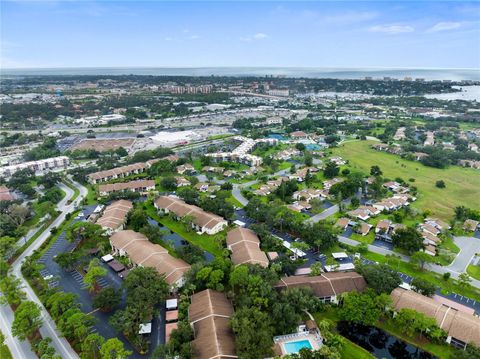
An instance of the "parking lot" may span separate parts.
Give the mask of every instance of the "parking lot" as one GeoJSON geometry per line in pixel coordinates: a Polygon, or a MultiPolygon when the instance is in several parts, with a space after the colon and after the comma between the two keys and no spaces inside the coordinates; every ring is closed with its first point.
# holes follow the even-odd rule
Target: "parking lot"
{"type": "MultiPolygon", "coordinates": [[[[66,240],[64,231],[39,260],[38,262],[45,266],[41,271],[41,275],[47,279],[51,288],[57,288],[65,292],[77,294],[81,310],[85,313],[90,313],[97,320],[90,332],[97,332],[107,339],[114,337],[120,339],[128,350],[132,350],[134,354],[129,358],[148,358],[149,353],[143,355],[137,354],[128,341],[121,335],[114,330],[108,323],[109,318],[115,312],[105,313],[99,311],[95,311],[93,307],[93,298],[83,280],[83,275],[76,269],[70,272],[65,271],[54,261],[54,257],[61,253],[70,251],[77,245],[66,240]]],[[[165,334],[164,307],[158,316],[153,319],[152,324],[152,333],[150,339],[152,343],[151,348],[154,348],[165,341],[165,334]]],[[[122,288],[122,279],[106,264],[101,262],[102,266],[107,269],[107,275],[99,280],[99,284],[103,288],[110,286],[118,290],[122,288]]],[[[95,206],[90,206],[83,210],[84,215],[87,216],[92,213],[95,206]]],[[[122,299],[121,307],[125,306],[125,295],[122,299]]],[[[79,217],[76,221],[85,219],[83,217],[79,217]]]]}

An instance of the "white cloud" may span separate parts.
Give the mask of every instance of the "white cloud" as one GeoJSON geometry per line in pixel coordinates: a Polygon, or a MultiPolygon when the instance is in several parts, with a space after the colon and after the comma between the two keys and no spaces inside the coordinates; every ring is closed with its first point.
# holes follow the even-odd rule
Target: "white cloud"
{"type": "Polygon", "coordinates": [[[171,37],[165,37],[164,40],[167,41],[173,41],[173,38],[171,37]]]}
{"type": "Polygon", "coordinates": [[[370,27],[369,30],[371,32],[381,33],[392,34],[408,33],[413,32],[415,31],[414,27],[413,27],[409,25],[389,24],[390,25],[378,25],[370,27]]]}
{"type": "Polygon", "coordinates": [[[457,29],[461,27],[462,25],[462,23],[458,22],[439,22],[427,30],[427,32],[433,33],[436,32],[447,31],[457,29]]]}
{"type": "Polygon", "coordinates": [[[190,41],[191,40],[195,40],[200,38],[200,36],[198,35],[193,35],[189,36],[190,41]]]}
{"type": "Polygon", "coordinates": [[[263,33],[255,33],[257,34],[253,35],[253,38],[257,40],[265,39],[269,37],[267,34],[263,33]]]}

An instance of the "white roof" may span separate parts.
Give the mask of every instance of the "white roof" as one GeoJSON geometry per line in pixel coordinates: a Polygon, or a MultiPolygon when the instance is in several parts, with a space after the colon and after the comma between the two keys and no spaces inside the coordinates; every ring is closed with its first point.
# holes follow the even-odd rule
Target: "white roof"
{"type": "Polygon", "coordinates": [[[335,259],[341,259],[348,258],[348,255],[344,252],[334,252],[336,253],[332,253],[332,257],[335,259]]]}
{"type": "Polygon", "coordinates": [[[107,262],[111,261],[115,258],[110,254],[108,254],[102,257],[101,258],[102,261],[107,262]]]}
{"type": "Polygon", "coordinates": [[[166,308],[168,309],[172,309],[177,308],[178,304],[178,300],[175,298],[173,299],[167,299],[166,302],[166,308]]]}
{"type": "Polygon", "coordinates": [[[139,334],[150,334],[152,331],[152,326],[151,321],[150,323],[142,324],[140,324],[139,329],[139,334]]]}
{"type": "Polygon", "coordinates": [[[243,222],[239,220],[235,220],[233,223],[236,225],[238,225],[240,227],[245,227],[246,224],[243,222]]]}
{"type": "Polygon", "coordinates": [[[336,271],[344,271],[356,269],[353,263],[344,263],[346,264],[333,265],[335,266],[330,265],[326,265],[325,267],[325,271],[329,272],[336,271]]]}

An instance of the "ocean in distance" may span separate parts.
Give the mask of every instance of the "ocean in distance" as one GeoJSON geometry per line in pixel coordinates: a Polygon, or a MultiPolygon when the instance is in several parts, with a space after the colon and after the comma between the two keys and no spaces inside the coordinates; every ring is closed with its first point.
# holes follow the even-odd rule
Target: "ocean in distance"
{"type": "Polygon", "coordinates": [[[471,80],[480,81],[480,69],[448,69],[382,68],[324,68],[290,67],[199,67],[195,68],[165,67],[123,67],[100,68],[36,68],[0,69],[1,77],[39,75],[139,75],[170,76],[277,76],[314,78],[361,79],[369,76],[375,78],[390,77],[403,80],[404,77],[421,78],[428,80],[471,80]]]}

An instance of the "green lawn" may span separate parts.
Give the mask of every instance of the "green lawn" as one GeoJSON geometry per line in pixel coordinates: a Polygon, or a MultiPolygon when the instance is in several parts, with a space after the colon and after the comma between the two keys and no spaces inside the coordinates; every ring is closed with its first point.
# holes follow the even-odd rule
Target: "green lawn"
{"type": "Polygon", "coordinates": [[[72,198],[70,199],[70,203],[74,201],[79,195],[80,194],[80,190],[75,186],[68,180],[64,180],[64,184],[66,185],[74,191],[74,194],[72,198]]]}
{"type": "Polygon", "coordinates": [[[425,166],[420,163],[402,159],[398,156],[374,150],[369,147],[376,142],[370,141],[355,141],[346,143],[332,150],[334,155],[338,155],[349,160],[349,167],[368,173],[372,165],[380,166],[385,178],[393,179],[400,177],[407,181],[412,177],[416,180],[411,184],[416,186],[419,192],[417,201],[412,206],[423,210],[430,209],[435,216],[448,221],[452,218],[454,207],[462,205],[479,210],[480,206],[478,199],[480,195],[480,171],[451,165],[448,169],[439,169],[425,166]],[[446,184],[446,188],[440,189],[434,186],[437,180],[443,180],[446,184]]]}
{"type": "Polygon", "coordinates": [[[0,358],[3,359],[12,359],[12,356],[8,348],[5,344],[1,344],[0,347],[0,358]]]}
{"type": "Polygon", "coordinates": [[[480,280],[480,266],[476,265],[469,264],[467,268],[467,273],[473,278],[480,280]]]}
{"type": "Polygon", "coordinates": [[[85,186],[88,190],[88,192],[86,198],[86,205],[92,205],[97,203],[97,197],[96,190],[94,186],[90,184],[85,184],[85,186]]]}
{"type": "MultiPolygon", "coordinates": [[[[453,292],[475,300],[480,301],[480,289],[476,288],[472,286],[468,287],[463,287],[459,285],[457,281],[451,278],[446,282],[441,275],[427,270],[422,271],[412,264],[405,262],[399,262],[398,266],[392,266],[392,268],[398,271],[414,277],[419,277],[428,281],[440,287],[445,294],[453,292]]],[[[361,255],[370,260],[386,264],[387,258],[377,253],[368,252],[361,255]]]]}
{"type": "Polygon", "coordinates": [[[198,246],[202,249],[207,251],[215,256],[221,256],[223,249],[220,245],[218,239],[224,234],[220,233],[212,236],[204,234],[200,235],[193,231],[187,231],[184,225],[179,222],[174,220],[167,216],[161,217],[158,215],[156,210],[152,203],[149,201],[144,203],[146,207],[146,211],[149,216],[155,220],[179,235],[186,240],[194,245],[198,246]]]}
{"type": "Polygon", "coordinates": [[[243,208],[243,206],[233,195],[229,195],[231,196],[227,198],[226,201],[234,206],[239,208],[243,208]]]}

